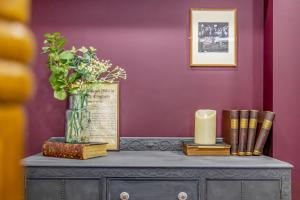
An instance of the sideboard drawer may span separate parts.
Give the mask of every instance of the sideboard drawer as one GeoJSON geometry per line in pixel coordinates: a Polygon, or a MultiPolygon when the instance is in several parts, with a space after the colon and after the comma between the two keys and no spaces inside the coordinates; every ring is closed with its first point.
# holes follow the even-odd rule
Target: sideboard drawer
{"type": "MultiPolygon", "coordinates": [[[[198,199],[198,180],[164,179],[108,179],[107,184],[107,194],[108,200],[118,200],[123,199],[120,197],[121,193],[128,195],[130,200],[151,200],[155,199],[172,200],[178,199],[182,200],[193,200],[198,199]],[[178,195],[182,197],[178,198],[178,195]],[[187,198],[184,198],[186,194],[187,198]]],[[[125,196],[123,200],[127,199],[125,196]]]]}

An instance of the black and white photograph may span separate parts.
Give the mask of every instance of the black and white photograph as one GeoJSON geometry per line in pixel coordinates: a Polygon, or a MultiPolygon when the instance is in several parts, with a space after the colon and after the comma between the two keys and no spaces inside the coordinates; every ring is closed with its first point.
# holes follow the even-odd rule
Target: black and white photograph
{"type": "Polygon", "coordinates": [[[192,8],[190,11],[190,66],[201,67],[233,67],[237,66],[237,10],[235,9],[202,8],[192,8]]]}
{"type": "Polygon", "coordinates": [[[208,22],[199,22],[198,25],[198,52],[204,53],[217,52],[223,53],[224,52],[228,52],[228,35],[229,35],[228,31],[229,27],[227,22],[214,22],[216,23],[208,22]]]}

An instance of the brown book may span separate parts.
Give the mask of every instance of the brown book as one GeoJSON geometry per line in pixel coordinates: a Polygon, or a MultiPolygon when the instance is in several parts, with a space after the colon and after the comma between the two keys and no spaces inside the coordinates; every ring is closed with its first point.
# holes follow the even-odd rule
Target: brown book
{"type": "Polygon", "coordinates": [[[75,159],[79,159],[83,160],[96,157],[103,156],[107,155],[107,143],[100,143],[80,144],[73,144],[55,141],[47,141],[43,144],[42,151],[43,155],[45,156],[54,157],[66,158],[75,159]]]}
{"type": "Polygon", "coordinates": [[[248,133],[247,142],[246,154],[247,156],[251,156],[254,148],[256,135],[257,130],[258,120],[259,111],[255,110],[250,110],[249,119],[248,133]]]}
{"type": "Polygon", "coordinates": [[[239,125],[239,111],[237,110],[224,110],[222,114],[222,130],[224,141],[225,142],[230,145],[231,145],[231,155],[237,155],[238,151],[238,143],[239,125]]]}
{"type": "Polygon", "coordinates": [[[246,155],[247,138],[248,128],[249,110],[241,110],[240,113],[240,119],[239,136],[239,141],[238,154],[239,156],[243,156],[246,155]]]}
{"type": "Polygon", "coordinates": [[[267,111],[269,112],[265,112],[264,117],[264,119],[259,133],[257,138],[254,150],[253,155],[262,155],[263,149],[267,140],[275,115],[275,113],[273,112],[267,111]]]}
{"type": "Polygon", "coordinates": [[[231,146],[222,142],[223,143],[219,143],[212,145],[203,145],[197,144],[190,142],[184,142],[183,145],[183,151],[186,155],[191,156],[229,156],[230,154],[230,148],[231,146]]]}

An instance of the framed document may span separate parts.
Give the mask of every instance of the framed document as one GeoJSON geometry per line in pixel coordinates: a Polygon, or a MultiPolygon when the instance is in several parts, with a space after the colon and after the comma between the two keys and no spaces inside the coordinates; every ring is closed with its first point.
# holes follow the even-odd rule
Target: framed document
{"type": "Polygon", "coordinates": [[[194,8],[190,10],[190,65],[193,66],[236,66],[237,64],[237,36],[236,32],[237,28],[237,22],[236,9],[194,9],[194,8]]]}
{"type": "Polygon", "coordinates": [[[90,111],[90,115],[91,123],[89,127],[89,132],[90,136],[89,138],[89,142],[108,142],[108,150],[119,150],[119,139],[120,141],[119,134],[119,83],[106,83],[104,84],[100,84],[95,86],[93,90],[89,94],[87,104],[88,110],[90,111]]]}

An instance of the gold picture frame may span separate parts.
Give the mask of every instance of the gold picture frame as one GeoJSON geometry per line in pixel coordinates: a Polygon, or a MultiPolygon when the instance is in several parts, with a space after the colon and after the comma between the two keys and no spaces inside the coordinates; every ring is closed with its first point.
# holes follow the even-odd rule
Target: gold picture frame
{"type": "Polygon", "coordinates": [[[190,67],[236,67],[238,62],[237,53],[237,9],[223,9],[201,8],[191,8],[190,11],[190,67]]]}
{"type": "Polygon", "coordinates": [[[88,109],[90,113],[91,121],[94,123],[90,125],[90,136],[89,142],[107,142],[108,150],[112,150],[116,151],[120,150],[120,133],[119,135],[120,118],[119,114],[120,107],[119,103],[120,99],[120,87],[118,82],[113,83],[102,83],[98,85],[94,86],[93,91],[89,92],[88,101],[88,109]]]}

